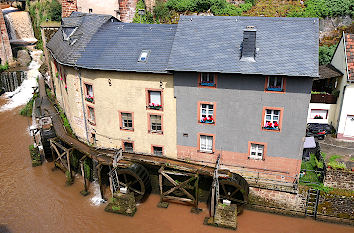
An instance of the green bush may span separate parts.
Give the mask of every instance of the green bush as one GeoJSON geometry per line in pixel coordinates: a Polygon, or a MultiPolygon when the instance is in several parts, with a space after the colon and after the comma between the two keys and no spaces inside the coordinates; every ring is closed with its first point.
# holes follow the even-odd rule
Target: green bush
{"type": "Polygon", "coordinates": [[[155,23],[154,18],[151,12],[147,11],[143,0],[139,0],[139,1],[136,6],[136,12],[133,19],[133,23],[140,23],[147,24],[151,24],[155,23]],[[143,9],[145,10],[145,14],[141,16],[138,14],[138,10],[141,10],[139,9],[143,9]]]}
{"type": "Polygon", "coordinates": [[[30,117],[32,116],[33,105],[34,101],[38,96],[39,98],[39,94],[37,93],[35,93],[28,103],[21,109],[20,114],[20,115],[30,117]]]}
{"type": "Polygon", "coordinates": [[[51,0],[53,1],[49,4],[49,8],[48,17],[51,19],[49,20],[55,21],[59,21],[61,20],[62,8],[60,3],[56,0],[51,0]]]}
{"type": "Polygon", "coordinates": [[[324,45],[319,47],[319,64],[321,65],[325,65],[329,64],[331,60],[337,46],[337,45],[328,46],[324,45]]]}
{"type": "Polygon", "coordinates": [[[343,156],[337,155],[333,155],[329,158],[329,162],[327,163],[327,167],[328,166],[334,169],[346,169],[346,166],[344,162],[340,162],[336,160],[340,158],[343,156]]]}
{"type": "Polygon", "coordinates": [[[171,16],[168,8],[166,5],[166,3],[162,1],[158,1],[155,6],[153,10],[153,14],[155,18],[155,20],[159,23],[163,23],[168,22],[171,16]]]}
{"type": "Polygon", "coordinates": [[[9,67],[8,62],[7,64],[7,61],[5,65],[1,65],[0,63],[0,72],[2,72],[8,69],[9,67]]]}

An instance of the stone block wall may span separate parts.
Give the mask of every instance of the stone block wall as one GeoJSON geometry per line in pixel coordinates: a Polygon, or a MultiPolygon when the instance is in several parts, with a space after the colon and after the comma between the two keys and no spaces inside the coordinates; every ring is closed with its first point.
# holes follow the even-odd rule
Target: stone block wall
{"type": "Polygon", "coordinates": [[[341,170],[331,169],[327,169],[324,181],[324,185],[330,187],[344,189],[350,190],[354,190],[354,173],[353,171],[341,170]]]}
{"type": "Polygon", "coordinates": [[[333,222],[344,223],[348,223],[354,226],[354,194],[351,192],[341,192],[336,193],[336,191],[331,191],[327,193],[321,191],[320,193],[319,202],[317,210],[317,219],[324,220],[333,222]]]}
{"type": "Polygon", "coordinates": [[[249,203],[247,207],[253,209],[269,212],[284,214],[289,215],[304,216],[306,203],[307,194],[304,190],[296,194],[286,192],[271,190],[250,187],[249,198],[249,203]]]}
{"type": "Polygon", "coordinates": [[[77,5],[77,0],[62,0],[62,17],[69,17],[70,15],[73,11],[77,11],[78,10],[77,5]]]}
{"type": "Polygon", "coordinates": [[[135,13],[138,0],[120,0],[119,2],[120,20],[123,22],[131,23],[133,20],[135,13]]]}
{"type": "Polygon", "coordinates": [[[10,43],[8,34],[2,10],[0,8],[0,28],[1,32],[0,41],[1,46],[0,47],[1,48],[0,53],[1,63],[2,65],[6,64],[6,62],[10,63],[13,62],[13,56],[10,43]]]}

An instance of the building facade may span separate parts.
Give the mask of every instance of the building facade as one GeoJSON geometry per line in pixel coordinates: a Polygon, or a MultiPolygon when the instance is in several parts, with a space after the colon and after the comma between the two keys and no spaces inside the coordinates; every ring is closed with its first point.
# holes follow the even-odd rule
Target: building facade
{"type": "Polygon", "coordinates": [[[216,17],[182,16],[178,25],[151,25],[122,23],[109,16],[73,12],[69,18],[64,18],[62,27],[53,37],[47,46],[53,58],[53,66],[55,94],[79,139],[98,147],[109,148],[122,148],[126,151],[164,156],[206,164],[213,164],[220,155],[222,166],[242,174],[245,169],[252,176],[256,174],[272,174],[272,179],[280,179],[290,183],[295,181],[300,170],[307,115],[313,78],[318,76],[318,19],[243,17],[216,17]]]}

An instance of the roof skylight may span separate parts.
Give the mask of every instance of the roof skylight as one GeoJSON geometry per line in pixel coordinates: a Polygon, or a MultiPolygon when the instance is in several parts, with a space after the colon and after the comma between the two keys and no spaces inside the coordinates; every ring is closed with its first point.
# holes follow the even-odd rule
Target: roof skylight
{"type": "Polygon", "coordinates": [[[72,36],[76,30],[78,28],[76,27],[63,27],[62,29],[63,39],[67,41],[68,40],[70,39],[70,36],[72,36]]]}
{"type": "Polygon", "coordinates": [[[150,53],[150,50],[142,50],[140,55],[138,59],[138,62],[147,62],[148,57],[150,53]]]}

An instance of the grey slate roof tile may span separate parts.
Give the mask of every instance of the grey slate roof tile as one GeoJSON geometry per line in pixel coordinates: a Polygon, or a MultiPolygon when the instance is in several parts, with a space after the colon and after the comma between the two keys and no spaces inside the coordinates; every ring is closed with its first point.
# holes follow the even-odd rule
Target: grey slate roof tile
{"type": "Polygon", "coordinates": [[[77,42],[70,46],[68,41],[63,41],[61,29],[55,34],[47,46],[57,60],[64,64],[90,69],[146,72],[188,71],[278,75],[318,77],[318,18],[287,18],[208,16],[182,16],[178,25],[148,24],[132,24],[111,21],[117,21],[112,16],[80,13],[74,12],[71,17],[63,19],[63,27],[79,26],[71,38],[78,38],[77,42]],[[255,26],[257,30],[256,41],[257,54],[254,62],[240,61],[240,48],[243,38],[243,30],[247,26],[255,26]],[[137,61],[142,50],[151,50],[150,54],[146,63],[137,61]]]}
{"type": "Polygon", "coordinates": [[[319,30],[317,18],[278,18],[260,17],[202,16],[181,16],[177,29],[167,69],[169,70],[182,71],[214,72],[274,75],[305,76],[318,77],[318,36],[319,30]],[[240,48],[243,38],[243,30],[248,26],[255,26],[257,30],[256,41],[256,48],[259,49],[256,55],[255,62],[240,61],[240,48]]]}

